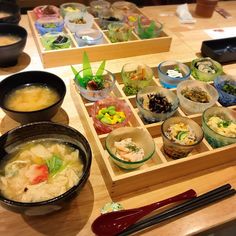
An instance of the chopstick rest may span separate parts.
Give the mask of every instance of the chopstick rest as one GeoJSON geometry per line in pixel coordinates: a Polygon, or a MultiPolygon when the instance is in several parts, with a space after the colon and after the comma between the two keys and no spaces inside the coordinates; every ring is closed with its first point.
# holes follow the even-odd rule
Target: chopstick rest
{"type": "Polygon", "coordinates": [[[149,227],[156,224],[172,218],[177,216],[191,211],[218,201],[223,199],[227,197],[233,196],[236,192],[236,190],[235,189],[231,189],[231,184],[227,184],[210,191],[195,198],[187,201],[174,207],[168,209],[162,212],[151,217],[145,219],[131,226],[118,235],[121,236],[125,236],[130,235],[130,234],[141,230],[149,227]]]}

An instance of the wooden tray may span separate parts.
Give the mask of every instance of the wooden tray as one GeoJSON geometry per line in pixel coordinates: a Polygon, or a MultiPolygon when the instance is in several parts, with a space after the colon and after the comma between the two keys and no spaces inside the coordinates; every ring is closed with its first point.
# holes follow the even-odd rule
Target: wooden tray
{"type": "MultiPolygon", "coordinates": [[[[236,144],[229,145],[221,148],[213,149],[205,139],[204,139],[198,147],[191,152],[187,157],[177,160],[173,160],[164,154],[160,129],[162,122],[147,124],[139,117],[134,96],[126,96],[122,90],[123,86],[122,80],[120,74],[115,74],[116,79],[116,83],[113,95],[125,100],[132,110],[132,117],[129,123],[129,126],[138,127],[145,129],[149,132],[155,141],[156,151],[153,157],[145,164],[138,169],[129,171],[124,170],[115,165],[110,159],[108,153],[105,149],[105,140],[108,134],[98,135],[93,125],[93,121],[89,113],[89,111],[93,103],[86,100],[81,96],[73,82],[71,84],[71,90],[72,97],[82,121],[85,129],[91,131],[94,138],[94,143],[96,143],[96,147],[93,152],[98,163],[111,196],[114,197],[168,181],[202,170],[221,165],[235,161],[236,144]]],[[[188,116],[179,108],[178,109],[174,116],[186,116],[192,119],[201,125],[201,114],[196,114],[188,116]]],[[[161,86],[157,77],[156,67],[154,71],[154,77],[152,81],[152,85],[161,86]]],[[[230,109],[236,110],[236,106],[231,106],[230,109]]],[[[214,106],[221,106],[218,102],[214,106]]],[[[171,90],[176,92],[176,88],[171,90]]]]}
{"type": "MultiPolygon", "coordinates": [[[[46,51],[43,46],[40,40],[41,36],[35,26],[36,17],[33,11],[29,11],[27,12],[30,25],[33,35],[42,63],[45,68],[52,67],[74,64],[78,64],[82,62],[83,55],[83,51],[87,51],[90,56],[91,61],[107,60],[142,55],[146,54],[150,54],[169,51],[172,38],[162,31],[160,37],[151,39],[141,40],[133,31],[132,39],[131,41],[116,43],[111,43],[109,39],[106,35],[107,31],[102,31],[98,24],[98,19],[95,18],[95,21],[92,28],[98,29],[102,32],[104,37],[103,44],[83,47],[79,47],[74,37],[74,34],[70,32],[68,28],[64,27],[64,32],[69,35],[72,41],[72,47],[67,49],[53,50],[46,51]]],[[[138,9],[136,9],[136,12],[145,15],[138,9]]]]}

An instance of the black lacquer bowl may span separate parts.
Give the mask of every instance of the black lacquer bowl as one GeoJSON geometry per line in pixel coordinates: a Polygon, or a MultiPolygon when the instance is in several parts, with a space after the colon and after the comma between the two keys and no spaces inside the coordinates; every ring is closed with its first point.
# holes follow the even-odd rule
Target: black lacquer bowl
{"type": "Polygon", "coordinates": [[[65,84],[61,78],[54,74],[48,72],[40,71],[26,71],[28,72],[23,72],[11,75],[0,82],[0,106],[7,115],[16,121],[20,123],[27,123],[39,121],[45,121],[49,120],[57,113],[60,108],[65,96],[66,92],[66,88],[65,84]],[[32,85],[34,84],[42,84],[52,88],[56,90],[59,95],[59,100],[55,103],[43,109],[27,112],[20,111],[16,111],[9,109],[5,106],[5,99],[9,93],[19,87],[27,85],[32,85]]]}
{"type": "Polygon", "coordinates": [[[89,177],[90,173],[91,164],[92,158],[91,149],[89,144],[85,137],[78,131],[71,127],[51,122],[36,122],[25,125],[20,126],[14,129],[9,131],[0,137],[0,163],[3,161],[7,154],[9,154],[15,149],[21,145],[27,142],[36,140],[41,139],[47,139],[65,142],[77,149],[79,149],[80,155],[83,165],[83,172],[78,184],[74,186],[65,193],[54,198],[46,201],[37,202],[31,203],[23,203],[10,200],[6,198],[0,194],[0,203],[3,207],[7,209],[18,213],[22,213],[28,215],[42,215],[50,213],[54,211],[59,210],[67,205],[73,198],[77,196],[89,177]]]}
{"type": "Polygon", "coordinates": [[[15,3],[7,1],[1,1],[0,6],[0,12],[8,14],[5,16],[0,17],[0,23],[5,23],[18,24],[21,18],[21,15],[19,6],[15,3]]]}
{"type": "Polygon", "coordinates": [[[3,23],[2,25],[0,22],[0,36],[3,35],[11,35],[16,36],[20,38],[20,40],[15,43],[3,46],[0,46],[0,67],[7,67],[16,65],[18,61],[18,58],[21,54],[26,44],[27,36],[27,32],[23,27],[13,24],[7,24],[3,23]]]}

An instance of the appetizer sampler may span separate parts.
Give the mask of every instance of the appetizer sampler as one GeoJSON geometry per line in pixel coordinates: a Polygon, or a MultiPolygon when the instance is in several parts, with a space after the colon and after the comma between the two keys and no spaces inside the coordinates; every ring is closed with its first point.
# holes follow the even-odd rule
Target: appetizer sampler
{"type": "Polygon", "coordinates": [[[132,138],[127,138],[125,139],[124,139],[119,142],[114,142],[114,147],[116,148],[116,152],[115,153],[117,157],[125,161],[132,162],[142,161],[144,157],[144,152],[143,148],[139,147],[136,143],[132,141],[132,138]]]}
{"type": "Polygon", "coordinates": [[[176,143],[184,145],[194,145],[192,144],[196,143],[196,136],[193,130],[189,125],[182,122],[180,122],[176,124],[170,126],[165,133],[165,134],[170,140],[175,142],[176,143]]]}

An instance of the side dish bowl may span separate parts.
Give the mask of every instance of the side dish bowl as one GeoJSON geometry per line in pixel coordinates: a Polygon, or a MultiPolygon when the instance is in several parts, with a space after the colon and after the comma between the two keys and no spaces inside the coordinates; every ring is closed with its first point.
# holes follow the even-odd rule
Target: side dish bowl
{"type": "Polygon", "coordinates": [[[219,94],[219,102],[224,106],[229,106],[236,105],[236,76],[224,75],[220,76],[218,76],[214,81],[214,85],[217,90],[219,94]]]}
{"type": "Polygon", "coordinates": [[[65,3],[60,5],[60,11],[62,16],[64,17],[68,14],[75,13],[83,12],[84,14],[87,10],[86,11],[86,6],[83,4],[75,2],[68,2],[70,3],[65,3]]]}
{"type": "Polygon", "coordinates": [[[165,153],[169,156],[174,159],[177,159],[185,157],[195,148],[197,147],[202,140],[204,136],[203,132],[200,126],[194,121],[186,117],[172,117],[163,122],[163,123],[161,127],[161,133],[163,141],[163,148],[165,153]],[[196,138],[195,142],[192,144],[183,144],[174,142],[174,138],[173,140],[169,139],[167,135],[166,136],[166,131],[171,127],[169,126],[174,125],[180,123],[180,122],[189,126],[193,132],[196,138]]]}
{"type": "Polygon", "coordinates": [[[46,139],[67,143],[72,146],[80,152],[80,158],[83,164],[82,176],[80,178],[79,182],[67,191],[64,193],[54,198],[45,201],[37,202],[20,202],[11,200],[7,198],[0,194],[0,202],[3,207],[7,209],[15,212],[33,216],[34,215],[42,215],[47,214],[51,212],[59,210],[71,201],[73,197],[75,197],[83,187],[89,177],[90,173],[91,164],[92,158],[91,149],[89,144],[85,137],[78,131],[68,126],[51,122],[37,122],[21,126],[9,131],[0,137],[0,150],[1,156],[0,161],[1,165],[5,160],[9,154],[10,154],[19,147],[25,143],[39,140],[43,139],[48,140],[46,139]]]}
{"type": "Polygon", "coordinates": [[[185,113],[189,115],[192,114],[201,113],[208,108],[214,105],[217,101],[219,97],[217,90],[211,85],[208,84],[200,81],[192,80],[188,80],[182,82],[178,84],[177,89],[177,95],[179,99],[181,108],[185,113]],[[195,98],[202,99],[202,100],[206,98],[209,102],[201,102],[193,101],[189,99],[184,96],[184,92],[187,92],[188,89],[188,93],[192,96],[194,96],[194,92],[196,93],[195,98]],[[203,98],[203,94],[204,92],[204,96],[203,98]]]}
{"type": "Polygon", "coordinates": [[[61,78],[54,74],[48,72],[40,71],[26,71],[28,72],[23,72],[11,75],[0,82],[0,106],[7,115],[18,122],[23,123],[27,123],[36,121],[49,120],[57,113],[64,99],[66,92],[66,88],[65,84],[61,78]],[[40,85],[38,84],[46,86],[53,89],[57,92],[59,97],[58,101],[51,105],[43,109],[32,111],[18,111],[7,108],[5,102],[7,97],[10,93],[18,88],[25,86],[34,85],[40,85]]]}
{"type": "Polygon", "coordinates": [[[16,43],[6,45],[4,46],[0,46],[0,67],[4,67],[13,66],[17,64],[18,59],[22,52],[25,47],[27,39],[27,31],[22,27],[17,25],[11,24],[6,24],[2,23],[4,24],[0,24],[0,36],[3,35],[11,35],[19,38],[19,41],[15,42],[16,43]]]}
{"type": "Polygon", "coordinates": [[[107,97],[106,99],[100,100],[94,103],[91,108],[90,110],[90,114],[92,117],[94,124],[94,126],[98,133],[102,134],[103,133],[108,133],[115,129],[128,125],[128,123],[130,119],[131,113],[132,113],[130,108],[126,102],[125,100],[122,100],[115,97],[107,97]],[[98,117],[100,109],[111,107],[110,106],[114,107],[116,112],[123,112],[124,114],[124,118],[119,122],[114,123],[116,124],[110,124],[102,122],[98,117]]]}
{"type": "Polygon", "coordinates": [[[158,72],[158,77],[160,82],[164,88],[176,88],[179,83],[188,79],[189,79],[191,73],[190,68],[185,64],[177,61],[173,61],[171,60],[169,61],[165,61],[160,63],[157,68],[158,72]],[[178,74],[181,73],[181,76],[178,77],[178,74]],[[173,72],[173,76],[169,75],[173,72]],[[170,71],[170,74],[167,73],[170,71]],[[177,74],[174,73],[176,72],[177,74]]]}
{"type": "Polygon", "coordinates": [[[176,94],[173,92],[167,89],[161,87],[155,86],[147,86],[142,89],[137,93],[136,98],[136,102],[141,118],[144,118],[145,122],[152,123],[166,120],[169,117],[173,115],[176,111],[179,105],[179,100],[176,94]],[[162,111],[157,111],[155,112],[150,110],[149,107],[149,100],[150,102],[149,96],[153,96],[158,95],[158,96],[157,100],[162,102],[158,103],[154,102],[155,98],[153,98],[152,107],[154,109],[159,109],[162,111]],[[158,97],[161,96],[161,99],[158,97]]]}
{"type": "Polygon", "coordinates": [[[210,144],[213,148],[216,148],[236,143],[236,111],[232,110],[228,108],[220,107],[211,107],[204,111],[202,118],[202,125],[204,133],[206,139],[210,144]],[[217,119],[212,120],[211,124],[210,126],[209,120],[213,117],[218,117],[222,119],[219,123],[217,119]],[[234,123],[234,127],[229,127],[230,122],[234,123]],[[222,129],[223,133],[220,133],[222,129]],[[228,137],[230,133],[231,137],[228,137]]]}
{"type": "Polygon", "coordinates": [[[222,74],[223,70],[221,64],[214,60],[208,57],[204,58],[198,58],[192,61],[191,64],[191,73],[193,77],[197,80],[203,81],[206,82],[212,81],[218,76],[222,74]]]}
{"type": "Polygon", "coordinates": [[[88,13],[84,13],[78,12],[80,13],[71,13],[66,15],[65,18],[65,24],[69,29],[72,33],[79,32],[86,30],[91,29],[94,21],[94,17],[90,14],[88,13]]]}
{"type": "Polygon", "coordinates": [[[105,144],[108,152],[112,161],[118,166],[124,169],[128,169],[129,170],[138,168],[146,163],[153,155],[155,151],[155,145],[154,141],[151,136],[146,130],[137,128],[135,127],[122,127],[115,130],[114,130],[107,136],[105,144]],[[123,160],[118,157],[116,153],[116,149],[114,145],[115,142],[118,142],[122,140],[128,138],[132,138],[132,140],[139,148],[143,148],[144,152],[144,155],[142,160],[132,162],[123,160]]]}
{"type": "MultiPolygon", "coordinates": [[[[96,72],[98,71],[98,68],[92,67],[93,76],[87,74],[90,74],[90,69],[84,69],[78,72],[78,75],[74,78],[75,84],[79,91],[82,96],[86,99],[90,101],[97,101],[105,98],[109,96],[109,95],[113,89],[116,81],[114,76],[110,71],[104,70],[102,75],[100,76],[96,76],[96,72]],[[88,89],[84,87],[86,86],[82,86],[84,82],[96,80],[97,82],[99,78],[101,82],[102,81],[104,88],[102,89],[88,89]],[[78,76],[83,80],[81,81],[77,79],[78,76]]],[[[87,82],[87,86],[88,88],[88,84],[87,82]]]]}
{"type": "Polygon", "coordinates": [[[44,17],[59,17],[60,15],[59,8],[53,5],[41,5],[43,6],[38,6],[33,9],[33,13],[34,12],[37,19],[44,17]]]}

